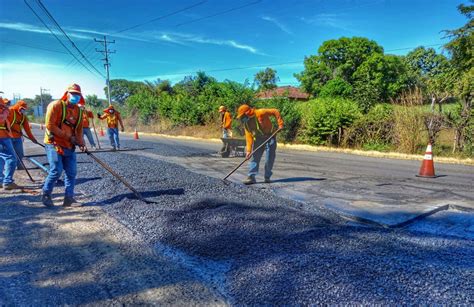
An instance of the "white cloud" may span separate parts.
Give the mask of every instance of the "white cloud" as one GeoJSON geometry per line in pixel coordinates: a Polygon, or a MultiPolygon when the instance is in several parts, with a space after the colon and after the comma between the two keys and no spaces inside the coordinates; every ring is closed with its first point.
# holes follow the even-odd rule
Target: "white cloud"
{"type": "MultiPolygon", "coordinates": [[[[35,25],[22,23],[0,23],[0,28],[9,30],[25,32],[35,33],[39,34],[52,35],[49,30],[44,27],[40,27],[35,25]]],[[[93,37],[85,35],[77,33],[68,33],[69,36],[73,38],[90,40],[93,37]]],[[[55,34],[59,34],[58,32],[53,29],[52,29],[55,34]]]]}
{"type": "Polygon", "coordinates": [[[293,33],[288,27],[279,21],[275,18],[268,16],[265,16],[261,17],[262,20],[270,22],[277,26],[279,28],[284,32],[288,34],[292,35],[293,33]]]}
{"type": "Polygon", "coordinates": [[[211,45],[226,46],[247,51],[254,54],[265,55],[256,48],[252,46],[240,43],[234,40],[222,40],[214,39],[196,35],[181,33],[163,33],[160,35],[155,37],[160,40],[172,43],[184,45],[188,43],[208,44],[211,45]]]}
{"type": "Polygon", "coordinates": [[[300,20],[308,24],[316,25],[325,27],[329,27],[341,30],[348,31],[353,31],[346,19],[340,14],[321,13],[309,18],[301,17],[300,20]]]}

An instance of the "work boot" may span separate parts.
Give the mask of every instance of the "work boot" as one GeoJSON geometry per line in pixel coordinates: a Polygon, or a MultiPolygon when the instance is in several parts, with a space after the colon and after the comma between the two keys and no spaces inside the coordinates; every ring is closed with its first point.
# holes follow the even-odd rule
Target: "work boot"
{"type": "Polygon", "coordinates": [[[243,181],[244,184],[247,185],[255,184],[256,182],[255,176],[248,176],[246,180],[243,181]]]}
{"type": "Polygon", "coordinates": [[[112,147],[112,151],[116,151],[116,147],[112,147]]]}
{"type": "Polygon", "coordinates": [[[64,207],[70,207],[72,205],[79,206],[77,205],[82,205],[81,203],[77,201],[72,197],[70,197],[66,196],[64,199],[63,204],[64,207]]]}
{"type": "Polygon", "coordinates": [[[264,179],[264,183],[271,183],[272,182],[270,178],[271,177],[265,177],[264,179]]]}
{"type": "Polygon", "coordinates": [[[53,202],[50,194],[47,194],[43,193],[42,196],[41,201],[42,199],[42,204],[47,207],[53,207],[54,205],[54,203],[53,202]]]}
{"type": "Polygon", "coordinates": [[[13,190],[19,189],[23,188],[15,183],[11,183],[9,184],[4,184],[3,187],[4,190],[13,190]]]}

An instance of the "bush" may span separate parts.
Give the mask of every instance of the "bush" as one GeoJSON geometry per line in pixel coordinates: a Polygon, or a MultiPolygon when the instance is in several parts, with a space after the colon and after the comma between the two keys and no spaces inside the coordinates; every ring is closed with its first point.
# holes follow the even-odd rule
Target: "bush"
{"type": "Polygon", "coordinates": [[[322,88],[319,94],[320,97],[338,97],[347,98],[351,96],[353,90],[352,86],[341,78],[336,78],[327,82],[322,88]]]}
{"type": "Polygon", "coordinates": [[[350,128],[347,129],[345,133],[343,142],[345,146],[353,146],[366,149],[375,150],[378,148],[386,148],[392,145],[394,137],[393,132],[394,125],[393,124],[393,115],[394,109],[392,105],[388,104],[378,104],[371,108],[369,112],[355,121],[350,128]]]}
{"type": "Polygon", "coordinates": [[[302,119],[303,127],[300,134],[301,140],[310,144],[314,144],[318,145],[325,144],[338,143],[344,128],[348,127],[361,116],[361,112],[357,104],[353,101],[339,98],[320,98],[307,102],[302,108],[302,119]],[[337,141],[335,143],[335,136],[338,136],[337,141]]]}

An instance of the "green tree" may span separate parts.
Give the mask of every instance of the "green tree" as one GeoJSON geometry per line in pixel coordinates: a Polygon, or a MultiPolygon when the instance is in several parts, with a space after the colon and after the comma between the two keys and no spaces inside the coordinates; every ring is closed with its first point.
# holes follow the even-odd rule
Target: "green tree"
{"type": "Polygon", "coordinates": [[[353,89],[351,85],[340,77],[336,78],[331,80],[326,83],[322,88],[320,94],[321,97],[337,97],[348,98],[352,95],[353,89]]]}
{"type": "Polygon", "coordinates": [[[87,105],[91,106],[92,108],[96,108],[105,107],[107,104],[107,102],[102,99],[100,99],[96,96],[98,95],[92,94],[94,95],[86,95],[85,100],[87,105]]]}
{"type": "MultiPolygon", "coordinates": [[[[146,86],[143,82],[124,80],[126,79],[113,79],[115,80],[110,80],[111,98],[112,101],[117,103],[123,105],[128,97],[135,94],[146,86]]],[[[104,88],[105,94],[107,97],[107,87],[104,88]]]]}
{"type": "Polygon", "coordinates": [[[433,112],[437,103],[441,111],[442,102],[443,103],[454,95],[454,86],[458,77],[457,70],[453,66],[447,57],[441,54],[437,54],[433,48],[419,47],[408,53],[404,60],[413,76],[417,79],[416,83],[427,95],[431,101],[431,107],[433,112]]]}
{"type": "Polygon", "coordinates": [[[44,93],[41,95],[35,95],[35,97],[33,101],[34,105],[41,105],[43,101],[44,108],[53,100],[51,95],[48,93],[44,93]]]}
{"type": "Polygon", "coordinates": [[[265,90],[272,89],[277,87],[276,83],[279,81],[276,70],[275,70],[271,68],[265,68],[267,69],[258,72],[254,77],[254,84],[257,86],[258,90],[265,90]]]}
{"type": "Polygon", "coordinates": [[[450,40],[445,46],[451,56],[452,61],[460,76],[454,86],[455,93],[460,99],[456,112],[450,116],[451,121],[455,129],[456,133],[453,151],[458,150],[462,150],[471,155],[474,150],[473,141],[474,143],[474,112],[472,104],[474,93],[474,18],[473,20],[474,5],[466,5],[462,4],[458,6],[459,12],[465,16],[468,20],[466,24],[460,28],[446,31],[445,32],[450,40]]]}

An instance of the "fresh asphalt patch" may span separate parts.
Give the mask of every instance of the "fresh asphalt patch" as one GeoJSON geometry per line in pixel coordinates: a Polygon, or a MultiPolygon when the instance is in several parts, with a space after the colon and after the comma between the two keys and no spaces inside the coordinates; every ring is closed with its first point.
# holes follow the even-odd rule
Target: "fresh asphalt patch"
{"type": "MultiPolygon", "coordinates": [[[[98,206],[169,258],[184,265],[221,294],[229,303],[241,305],[272,304],[288,305],[329,304],[468,304],[474,295],[471,282],[474,278],[474,240],[445,236],[437,232],[428,233],[401,229],[385,229],[351,223],[321,206],[310,205],[278,197],[270,191],[236,184],[225,185],[221,180],[192,172],[178,165],[125,152],[97,154],[154,204],[147,204],[133,198],[131,193],[118,181],[95,164],[79,164],[79,178],[104,178],[100,180],[79,182],[78,190],[88,196],[85,206],[98,206]]],[[[169,146],[158,143],[148,143],[149,151],[164,156],[178,155],[184,157],[210,154],[209,150],[190,151],[186,146],[169,146]]],[[[126,146],[134,147],[133,141],[123,141],[126,146]]],[[[80,156],[79,161],[88,157],[80,156]]]]}

